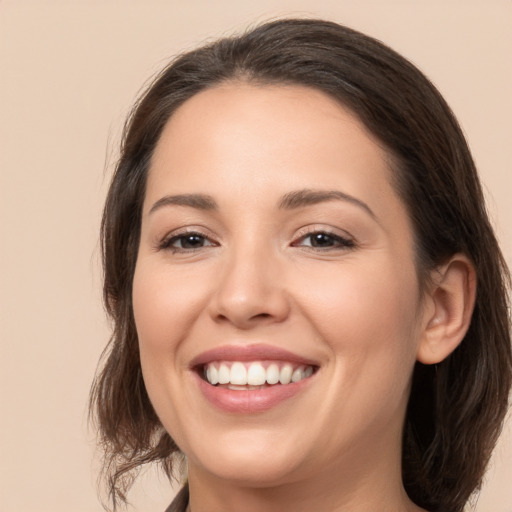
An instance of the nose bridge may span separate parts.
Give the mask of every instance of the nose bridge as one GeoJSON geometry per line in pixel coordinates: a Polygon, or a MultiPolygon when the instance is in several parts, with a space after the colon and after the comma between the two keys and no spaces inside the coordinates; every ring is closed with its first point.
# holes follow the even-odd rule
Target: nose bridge
{"type": "Polygon", "coordinates": [[[279,256],[268,240],[259,240],[254,237],[246,236],[241,240],[227,248],[217,288],[213,302],[213,315],[216,320],[222,320],[230,322],[239,328],[248,328],[260,322],[271,322],[282,321],[288,315],[289,305],[279,256]]]}

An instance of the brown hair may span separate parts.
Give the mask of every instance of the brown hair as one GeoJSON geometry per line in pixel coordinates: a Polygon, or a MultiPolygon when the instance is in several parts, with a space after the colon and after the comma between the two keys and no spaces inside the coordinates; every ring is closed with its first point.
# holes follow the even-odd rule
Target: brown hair
{"type": "Polygon", "coordinates": [[[101,231],[104,269],[104,297],[108,313],[114,321],[114,331],[90,396],[105,453],[105,475],[114,510],[119,499],[126,502],[126,493],[140,465],[158,460],[170,477],[179,449],[161,425],[148,398],[142,376],[131,300],[132,284],[139,241],[142,206],[149,163],[164,126],[175,110],[195,93],[226,81],[239,80],[261,84],[297,84],[323,91],[354,112],[387,149],[394,164],[397,189],[408,208],[415,232],[418,273],[424,285],[427,273],[458,251],[468,255],[475,268],[478,283],[476,303],[470,327],[460,346],[436,368],[416,363],[403,437],[403,483],[408,494],[416,504],[431,511],[460,512],[473,491],[478,488],[506,413],[512,377],[512,361],[507,296],[510,278],[486,212],[482,191],[471,155],[457,121],[438,91],[416,67],[379,41],[332,22],[307,19],[287,19],[267,23],[239,36],[220,40],[180,56],[161,73],[137,103],[125,127],[119,162],[106,200],[101,231]]]}

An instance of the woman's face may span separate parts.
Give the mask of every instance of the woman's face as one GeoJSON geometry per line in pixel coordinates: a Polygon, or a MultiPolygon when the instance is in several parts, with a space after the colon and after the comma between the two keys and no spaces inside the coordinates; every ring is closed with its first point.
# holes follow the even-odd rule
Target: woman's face
{"type": "Polygon", "coordinates": [[[414,259],[413,236],[406,208],[393,189],[386,154],[355,116],[321,92],[297,86],[254,86],[238,83],[219,86],[199,93],[180,107],[165,127],[151,162],[143,211],[140,245],[133,286],[133,301],[143,373],[150,399],[165,428],[189,458],[189,471],[256,486],[297,481],[309,475],[343,470],[355,474],[399,465],[402,426],[412,372],[424,324],[414,259]]]}

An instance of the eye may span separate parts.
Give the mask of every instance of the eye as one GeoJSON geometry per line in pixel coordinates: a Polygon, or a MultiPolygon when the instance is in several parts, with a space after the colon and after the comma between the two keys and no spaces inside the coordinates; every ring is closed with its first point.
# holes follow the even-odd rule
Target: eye
{"type": "Polygon", "coordinates": [[[179,234],[164,239],[160,246],[160,249],[168,249],[174,252],[191,252],[205,247],[217,245],[214,242],[204,235],[198,232],[188,232],[179,234]]]}
{"type": "Polygon", "coordinates": [[[298,241],[293,244],[295,246],[309,247],[315,249],[326,249],[351,248],[355,247],[354,241],[336,234],[324,231],[314,231],[300,237],[298,241]]]}

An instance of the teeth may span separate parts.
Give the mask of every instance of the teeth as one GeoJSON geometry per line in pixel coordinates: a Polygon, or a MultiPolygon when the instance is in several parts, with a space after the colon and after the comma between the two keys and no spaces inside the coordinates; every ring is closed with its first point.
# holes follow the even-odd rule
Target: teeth
{"type": "Polygon", "coordinates": [[[274,385],[278,383],[285,385],[298,382],[311,376],[314,370],[312,366],[302,366],[294,367],[291,363],[286,363],[281,366],[276,363],[272,363],[265,369],[264,365],[260,362],[243,363],[241,362],[224,362],[220,363],[210,363],[205,366],[204,374],[207,381],[213,385],[221,384],[226,385],[231,389],[257,389],[265,384],[274,385]]]}
{"type": "Polygon", "coordinates": [[[252,363],[249,367],[247,374],[247,384],[255,386],[262,385],[266,383],[267,377],[267,373],[261,364],[257,363],[252,363]]]}
{"type": "Polygon", "coordinates": [[[280,372],[279,382],[282,384],[288,384],[291,382],[292,374],[293,370],[291,365],[288,364],[284,366],[283,367],[280,372]]]}
{"type": "Polygon", "coordinates": [[[306,369],[303,365],[295,370],[294,371],[292,375],[292,382],[298,382],[303,379],[306,378],[306,369]]]}
{"type": "Polygon", "coordinates": [[[224,364],[221,364],[219,368],[218,375],[218,383],[221,384],[228,384],[230,381],[230,370],[228,366],[224,364]]]}
{"type": "Polygon", "coordinates": [[[211,384],[216,385],[219,381],[219,376],[218,371],[214,365],[209,365],[207,369],[207,376],[206,374],[207,379],[211,384]]]}
{"type": "Polygon", "coordinates": [[[280,373],[278,365],[274,363],[273,363],[267,368],[266,375],[266,379],[267,383],[271,385],[276,384],[279,382],[280,373]]]}
{"type": "Polygon", "coordinates": [[[240,362],[236,362],[231,366],[230,379],[231,384],[240,385],[247,385],[247,372],[245,366],[240,362]]]}

